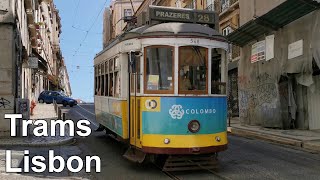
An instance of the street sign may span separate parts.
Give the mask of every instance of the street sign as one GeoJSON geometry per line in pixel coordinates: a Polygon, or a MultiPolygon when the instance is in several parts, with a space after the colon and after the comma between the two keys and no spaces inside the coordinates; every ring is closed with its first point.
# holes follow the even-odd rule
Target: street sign
{"type": "Polygon", "coordinates": [[[185,9],[177,8],[160,7],[156,6],[151,6],[149,7],[150,13],[150,20],[166,21],[179,22],[186,22],[204,24],[215,24],[217,19],[217,15],[214,11],[196,10],[185,9]]]}
{"type": "Polygon", "coordinates": [[[29,112],[30,108],[29,99],[25,99],[17,98],[16,101],[17,105],[16,106],[17,113],[22,114],[22,118],[25,119],[30,119],[30,110],[29,112]]]}

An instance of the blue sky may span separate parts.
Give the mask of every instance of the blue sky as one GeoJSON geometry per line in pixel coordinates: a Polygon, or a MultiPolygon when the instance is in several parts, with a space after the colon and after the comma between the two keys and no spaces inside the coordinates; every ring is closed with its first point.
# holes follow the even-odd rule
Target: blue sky
{"type": "Polygon", "coordinates": [[[60,37],[60,44],[68,71],[72,90],[72,97],[81,99],[88,102],[93,102],[93,77],[94,73],[93,64],[94,55],[102,50],[102,33],[103,15],[104,7],[109,6],[110,1],[102,0],[53,0],[59,12],[62,22],[62,33],[60,37]]]}

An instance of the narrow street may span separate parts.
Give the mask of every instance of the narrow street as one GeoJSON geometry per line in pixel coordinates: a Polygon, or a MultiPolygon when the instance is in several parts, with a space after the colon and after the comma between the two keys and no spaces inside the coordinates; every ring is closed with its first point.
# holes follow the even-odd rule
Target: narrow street
{"type": "Polygon", "coordinates": [[[274,0],[270,1],[246,0],[95,0],[0,0],[0,179],[38,180],[42,179],[73,180],[128,179],[139,180],[178,179],[189,180],[234,180],[261,179],[320,180],[320,0],[274,0]]]}
{"type": "MultiPolygon", "coordinates": [[[[233,136],[229,136],[229,149],[225,152],[219,154],[220,165],[219,169],[211,172],[206,170],[201,171],[169,173],[170,177],[154,166],[146,165],[141,165],[129,162],[121,156],[127,148],[124,145],[105,135],[105,132],[93,132],[88,138],[76,138],[76,143],[67,148],[74,148],[80,150],[82,155],[98,155],[102,161],[101,173],[92,175],[97,179],[102,179],[106,177],[121,179],[166,179],[170,178],[183,179],[319,179],[320,175],[320,158],[319,154],[314,154],[307,152],[292,149],[292,147],[286,147],[261,141],[233,136]]],[[[81,104],[70,109],[67,116],[74,120],[86,118],[92,122],[92,124],[97,124],[94,119],[94,104],[81,104]]]]}

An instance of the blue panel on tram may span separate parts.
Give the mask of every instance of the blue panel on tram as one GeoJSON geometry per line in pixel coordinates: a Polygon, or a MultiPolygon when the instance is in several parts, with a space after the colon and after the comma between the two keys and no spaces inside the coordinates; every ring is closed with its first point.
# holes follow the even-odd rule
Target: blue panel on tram
{"type": "Polygon", "coordinates": [[[194,120],[198,120],[200,123],[200,130],[195,134],[211,134],[226,131],[227,123],[227,104],[226,97],[162,97],[157,100],[161,102],[156,102],[157,106],[160,106],[159,111],[152,111],[152,109],[143,111],[142,114],[142,129],[144,134],[164,134],[179,135],[194,134],[188,130],[188,125],[190,121],[194,120]]]}

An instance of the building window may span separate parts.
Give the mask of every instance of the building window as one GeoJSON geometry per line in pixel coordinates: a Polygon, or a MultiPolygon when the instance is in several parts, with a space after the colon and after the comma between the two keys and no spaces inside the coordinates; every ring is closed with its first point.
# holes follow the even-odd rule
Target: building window
{"type": "Polygon", "coordinates": [[[194,9],[196,9],[196,0],[192,0],[189,4],[185,6],[185,8],[194,9]]]}
{"type": "Polygon", "coordinates": [[[225,37],[226,36],[233,32],[232,28],[229,26],[225,27],[222,31],[222,33],[225,37]]]}
{"type": "Polygon", "coordinates": [[[173,47],[167,46],[153,46],[145,48],[145,73],[146,73],[144,77],[145,85],[145,92],[148,93],[165,93],[163,94],[173,93],[173,84],[174,84],[173,80],[174,80],[173,76],[174,60],[173,55],[174,55],[173,51],[174,51],[173,47]]]}
{"type": "Polygon", "coordinates": [[[207,94],[207,60],[208,60],[207,56],[208,52],[207,48],[196,46],[185,46],[179,48],[179,93],[186,94],[207,94]]]}
{"type": "Polygon", "coordinates": [[[206,1],[207,5],[206,3],[206,9],[204,10],[214,11],[215,9],[215,7],[214,0],[208,0],[206,1]]]}
{"type": "Polygon", "coordinates": [[[221,3],[221,10],[222,12],[229,8],[230,4],[230,1],[228,0],[222,0],[221,3]]]}
{"type": "Polygon", "coordinates": [[[130,9],[124,9],[124,17],[128,16],[132,16],[132,10],[130,9]]]}

